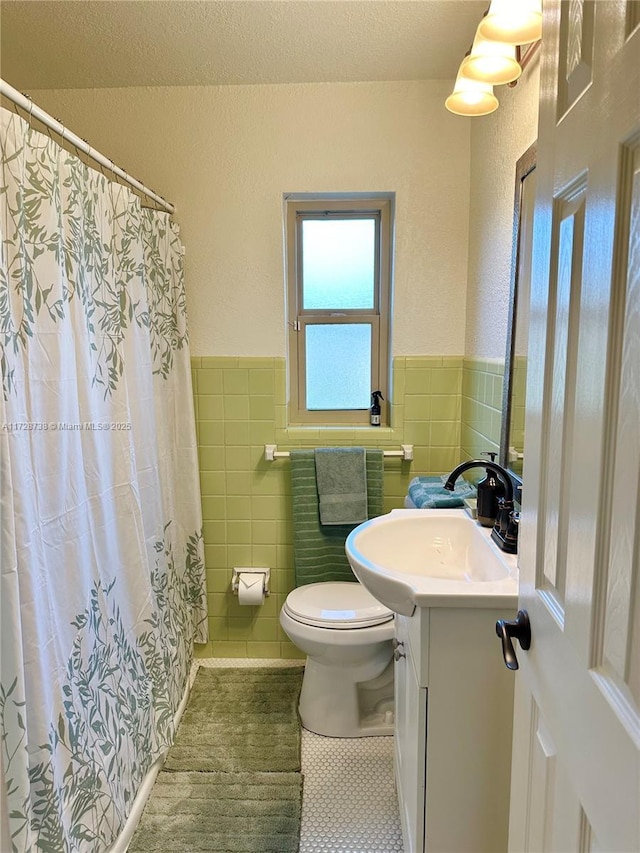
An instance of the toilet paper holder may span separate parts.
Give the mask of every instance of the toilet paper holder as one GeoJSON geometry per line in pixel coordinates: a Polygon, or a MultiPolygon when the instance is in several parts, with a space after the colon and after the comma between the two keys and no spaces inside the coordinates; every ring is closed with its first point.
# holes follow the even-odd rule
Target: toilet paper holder
{"type": "Polygon", "coordinates": [[[242,573],[257,574],[262,574],[264,577],[262,589],[265,596],[270,596],[270,568],[236,567],[232,568],[232,590],[234,594],[238,595],[239,583],[239,578],[242,573]]]}

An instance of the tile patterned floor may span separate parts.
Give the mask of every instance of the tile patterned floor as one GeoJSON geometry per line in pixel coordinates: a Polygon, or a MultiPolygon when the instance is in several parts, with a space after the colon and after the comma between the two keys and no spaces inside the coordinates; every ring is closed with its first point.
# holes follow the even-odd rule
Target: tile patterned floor
{"type": "MultiPolygon", "coordinates": [[[[304,782],[300,853],[402,853],[402,837],[393,774],[393,737],[327,738],[302,730],[302,767],[304,782]]],[[[246,659],[201,659],[194,663],[193,678],[198,666],[300,666],[300,661],[246,659]]]]}
{"type": "Polygon", "coordinates": [[[304,777],[304,785],[300,853],[392,853],[403,850],[401,832],[393,774],[393,737],[329,738],[303,731],[302,744],[302,766],[304,777]]]}

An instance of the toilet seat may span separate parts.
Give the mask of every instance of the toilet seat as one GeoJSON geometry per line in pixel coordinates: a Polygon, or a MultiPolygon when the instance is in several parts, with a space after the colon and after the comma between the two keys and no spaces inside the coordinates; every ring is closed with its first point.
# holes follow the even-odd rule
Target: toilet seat
{"type": "Polygon", "coordinates": [[[382,624],[393,619],[393,612],[375,599],[360,583],[344,582],[322,582],[300,586],[289,593],[283,607],[290,617],[300,623],[316,627],[331,629],[352,629],[370,627],[382,624]]]}

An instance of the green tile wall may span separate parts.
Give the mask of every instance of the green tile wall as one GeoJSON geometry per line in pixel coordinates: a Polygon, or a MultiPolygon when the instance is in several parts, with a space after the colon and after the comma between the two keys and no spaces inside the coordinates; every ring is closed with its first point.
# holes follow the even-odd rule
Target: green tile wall
{"type": "Polygon", "coordinates": [[[264,462],[264,444],[277,444],[280,451],[302,446],[356,445],[400,449],[400,443],[414,444],[414,461],[408,464],[399,459],[385,459],[385,511],[402,506],[409,480],[418,474],[447,473],[461,460],[463,357],[399,357],[394,359],[390,428],[286,427],[285,360],[280,358],[196,357],[192,359],[195,410],[199,452],[208,590],[210,642],[195,649],[198,656],[302,658],[280,627],[277,616],[294,580],[293,566],[289,464],[286,459],[264,462]],[[260,608],[240,607],[230,588],[233,567],[271,567],[271,594],[260,608]]]}
{"type": "Polygon", "coordinates": [[[501,424],[503,382],[504,372],[504,360],[490,359],[465,358],[463,363],[462,384],[461,460],[466,460],[478,457],[482,451],[499,451],[501,424]]]}

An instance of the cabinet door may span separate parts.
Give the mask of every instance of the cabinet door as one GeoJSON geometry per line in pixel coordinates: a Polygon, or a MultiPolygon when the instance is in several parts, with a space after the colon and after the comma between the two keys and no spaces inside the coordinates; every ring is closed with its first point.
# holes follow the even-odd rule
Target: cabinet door
{"type": "Polygon", "coordinates": [[[424,847],[425,809],[426,745],[427,689],[420,687],[413,663],[407,632],[407,617],[396,615],[396,629],[398,641],[404,644],[398,647],[398,658],[394,666],[396,719],[395,742],[395,771],[405,853],[422,853],[424,847]]]}

